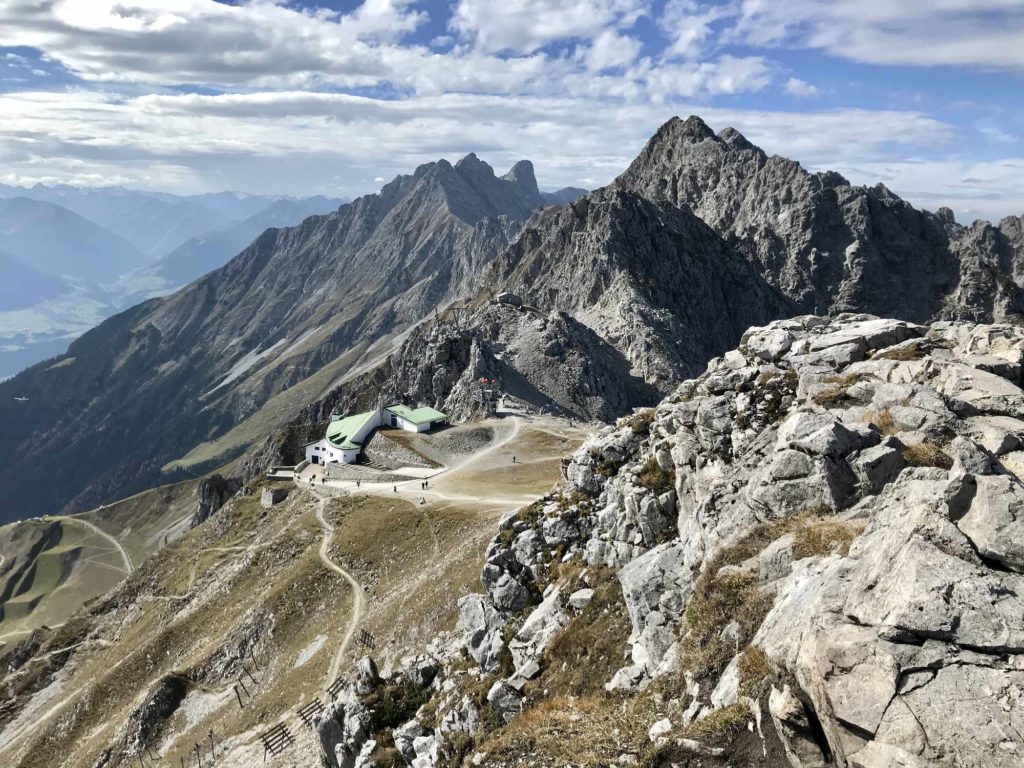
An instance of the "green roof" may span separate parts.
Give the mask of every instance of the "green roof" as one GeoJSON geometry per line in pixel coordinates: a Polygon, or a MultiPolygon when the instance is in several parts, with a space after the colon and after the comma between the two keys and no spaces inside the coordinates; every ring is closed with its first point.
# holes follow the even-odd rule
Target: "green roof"
{"type": "Polygon", "coordinates": [[[377,410],[372,410],[353,415],[331,422],[328,426],[326,434],[327,440],[336,447],[345,450],[351,450],[360,448],[362,444],[354,442],[351,437],[361,431],[365,426],[367,422],[377,417],[377,410]]]}
{"type": "Polygon", "coordinates": [[[437,410],[431,407],[420,407],[415,409],[411,409],[404,405],[397,404],[387,406],[387,410],[392,412],[404,419],[417,425],[442,420],[447,420],[448,416],[444,413],[437,410]]]}

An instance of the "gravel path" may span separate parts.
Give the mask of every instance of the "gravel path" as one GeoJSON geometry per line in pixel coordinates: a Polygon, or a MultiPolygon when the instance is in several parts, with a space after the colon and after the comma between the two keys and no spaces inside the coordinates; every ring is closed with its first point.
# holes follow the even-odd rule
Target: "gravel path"
{"type": "Polygon", "coordinates": [[[331,665],[325,687],[329,686],[338,676],[340,667],[365,609],[365,600],[362,587],[352,574],[330,559],[329,552],[329,547],[334,535],[334,526],[329,523],[324,516],[325,498],[318,497],[316,516],[324,531],[324,537],[319,548],[319,556],[324,565],[339,574],[349,583],[353,590],[353,607],[347,630],[331,665]]]}

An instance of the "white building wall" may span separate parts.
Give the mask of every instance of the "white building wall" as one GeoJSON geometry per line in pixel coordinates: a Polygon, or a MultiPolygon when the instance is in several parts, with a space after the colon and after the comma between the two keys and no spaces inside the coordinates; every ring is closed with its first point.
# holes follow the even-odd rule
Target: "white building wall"
{"type": "Polygon", "coordinates": [[[324,445],[326,442],[325,438],[305,446],[305,459],[311,463],[324,464],[324,445]]]}
{"type": "Polygon", "coordinates": [[[334,462],[348,464],[356,462],[358,455],[358,450],[344,450],[331,445],[328,440],[324,438],[305,447],[305,458],[312,463],[323,464],[334,462]]]}
{"type": "Polygon", "coordinates": [[[400,428],[406,431],[415,432],[424,432],[429,430],[431,423],[429,422],[418,425],[399,416],[397,418],[397,423],[400,428]]]}
{"type": "Polygon", "coordinates": [[[353,441],[361,444],[365,443],[367,438],[374,429],[382,426],[384,417],[382,409],[377,409],[376,418],[370,418],[360,431],[352,437],[353,441]]]}

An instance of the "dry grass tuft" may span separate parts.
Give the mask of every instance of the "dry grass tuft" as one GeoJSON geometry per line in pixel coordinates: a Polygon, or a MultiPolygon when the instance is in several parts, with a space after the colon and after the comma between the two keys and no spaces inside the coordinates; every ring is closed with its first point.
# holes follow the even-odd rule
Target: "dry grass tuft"
{"type": "Polygon", "coordinates": [[[684,736],[695,740],[707,739],[709,736],[721,734],[743,723],[749,713],[747,707],[739,702],[718,710],[691,725],[684,731],[684,736]]]}
{"type": "Polygon", "coordinates": [[[768,691],[771,681],[776,677],[776,671],[763,651],[758,647],[751,645],[746,648],[740,658],[738,666],[740,684],[739,689],[740,695],[756,699],[768,691]]]}
{"type": "Polygon", "coordinates": [[[644,487],[659,495],[668,491],[674,488],[675,478],[673,473],[662,468],[653,456],[647,460],[638,473],[638,481],[644,487]]]}
{"type": "Polygon", "coordinates": [[[889,408],[883,408],[876,411],[866,413],[863,420],[876,426],[883,435],[892,435],[901,431],[902,427],[896,420],[889,408]]]}
{"type": "Polygon", "coordinates": [[[545,670],[542,685],[554,695],[580,695],[601,693],[604,684],[623,663],[631,626],[619,583],[612,570],[591,568],[587,571],[598,578],[593,598],[585,607],[552,642],[545,653],[545,670]]]}
{"type": "Polygon", "coordinates": [[[629,418],[628,423],[634,434],[639,435],[648,435],[650,430],[650,426],[654,419],[655,411],[652,407],[638,412],[629,418]]]}
{"type": "Polygon", "coordinates": [[[814,556],[825,556],[835,552],[844,556],[848,553],[853,540],[862,533],[865,525],[864,521],[844,521],[832,519],[803,518],[797,520],[791,531],[794,536],[793,558],[797,560],[814,556]]]}
{"type": "Polygon", "coordinates": [[[947,454],[935,443],[927,440],[917,444],[906,446],[902,451],[903,456],[909,465],[917,467],[937,467],[947,470],[951,469],[953,464],[951,457],[947,454]]]}
{"type": "Polygon", "coordinates": [[[857,374],[846,374],[828,377],[823,381],[828,385],[813,395],[811,399],[817,404],[827,408],[835,407],[849,400],[848,389],[862,378],[857,374]]]}
{"type": "Polygon", "coordinates": [[[680,654],[680,668],[688,670],[702,686],[718,678],[738,650],[750,640],[771,608],[773,598],[753,574],[742,572],[719,573],[721,565],[713,564],[698,579],[685,613],[684,632],[680,654]],[[739,625],[739,637],[735,639],[722,638],[722,630],[733,620],[739,625]]]}
{"type": "Polygon", "coordinates": [[[509,724],[479,746],[479,750],[488,754],[491,762],[500,764],[529,755],[532,765],[572,765],[578,768],[595,768],[609,765],[610,757],[626,752],[635,753],[646,747],[646,733],[656,713],[648,697],[615,698],[604,695],[578,697],[555,697],[544,700],[519,715],[509,724]]]}
{"type": "Polygon", "coordinates": [[[880,350],[871,356],[873,360],[884,359],[904,362],[922,359],[928,355],[931,348],[931,343],[924,339],[914,339],[912,342],[901,344],[889,349],[880,350]]]}

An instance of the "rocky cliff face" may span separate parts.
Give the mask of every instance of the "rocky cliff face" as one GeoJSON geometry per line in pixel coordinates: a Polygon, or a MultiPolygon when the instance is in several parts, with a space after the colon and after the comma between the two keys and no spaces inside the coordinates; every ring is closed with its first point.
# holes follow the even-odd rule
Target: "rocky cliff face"
{"type": "MultiPolygon", "coordinates": [[[[803,316],[748,330],[738,348],[711,362],[705,375],[682,384],[662,403],[600,431],[571,458],[562,491],[505,518],[486,555],[482,594],[462,598],[458,641],[433,643],[432,699],[391,736],[409,765],[457,764],[464,756],[477,765],[633,764],[823,766],[1017,766],[1024,746],[1023,637],[1024,546],[1018,511],[1024,504],[1024,330],[1006,325],[936,322],[929,327],[864,315],[831,318],[803,316]]],[[[374,765],[366,733],[360,742],[330,742],[328,765],[340,754],[367,753],[355,764],[374,765]]]]}
{"type": "Polygon", "coordinates": [[[310,378],[347,352],[362,353],[380,339],[403,332],[438,306],[467,291],[484,266],[511,240],[523,222],[542,201],[529,163],[520,163],[503,179],[472,154],[453,166],[446,161],[425,165],[327,216],[314,216],[294,228],[268,230],[230,263],[166,299],[149,301],[113,318],[76,341],[58,364],[41,364],[0,385],[0,420],[3,424],[0,518],[8,519],[120,497],[156,481],[165,462],[181,457],[199,442],[216,437],[258,410],[269,398],[310,378]]]}
{"type": "Polygon", "coordinates": [[[936,319],[1019,320],[1024,305],[1017,273],[1023,255],[1020,217],[1009,217],[996,226],[981,222],[967,228],[956,223],[947,208],[935,213],[918,211],[880,184],[870,188],[854,186],[836,172],[809,173],[793,160],[768,155],[730,127],[716,134],[697,117],[667,121],[616,184],[646,197],[689,208],[755,265],[766,280],[797,302],[801,310],[821,314],[849,311],[863,311],[920,322],[936,319]]]}
{"type": "Polygon", "coordinates": [[[919,323],[945,319],[1018,323],[1024,311],[1021,219],[959,226],[948,211],[919,212],[883,187],[854,187],[836,173],[809,173],[794,161],[768,155],[730,128],[716,134],[698,118],[666,122],[619,180],[561,207],[538,210],[556,198],[539,193],[530,163],[519,163],[500,179],[478,157],[428,164],[326,217],[313,217],[294,229],[270,230],[231,263],[169,298],[140,305],[85,335],[58,363],[39,366],[0,386],[0,416],[10,436],[0,448],[0,484],[7,516],[99,502],[163,479],[160,467],[193,451],[189,471],[213,469],[248,449],[247,472],[259,472],[268,461],[287,459],[300,433],[323,420],[332,408],[366,407],[379,396],[433,404],[461,418],[479,412],[477,380],[497,377],[502,390],[538,407],[607,421],[654,402],[736,344],[747,327],[808,312],[828,315],[859,310],[919,323]],[[520,297],[523,307],[496,305],[491,299],[502,290],[520,297]],[[288,430],[254,451],[262,436],[292,420],[288,430]],[[213,444],[241,424],[246,428],[225,446],[213,444]]]}
{"type": "Polygon", "coordinates": [[[607,421],[670,392],[682,378],[699,374],[707,360],[733,347],[747,327],[808,311],[829,314],[860,310],[917,322],[945,319],[1019,322],[1023,308],[1018,264],[1024,251],[1020,218],[960,227],[947,209],[934,214],[916,210],[882,187],[854,187],[836,173],[810,174],[794,161],[768,155],[730,128],[716,135],[698,117],[667,122],[616,183],[531,219],[513,244],[485,270],[479,281],[482,290],[444,330],[432,329],[411,338],[399,354],[401,373],[374,380],[398,396],[433,403],[461,416],[474,411],[473,384],[479,377],[498,378],[505,389],[535,405],[607,421]],[[488,300],[504,289],[523,300],[521,311],[494,305],[488,300]],[[463,354],[449,355],[431,339],[461,337],[463,354]]]}

